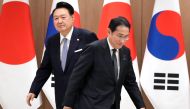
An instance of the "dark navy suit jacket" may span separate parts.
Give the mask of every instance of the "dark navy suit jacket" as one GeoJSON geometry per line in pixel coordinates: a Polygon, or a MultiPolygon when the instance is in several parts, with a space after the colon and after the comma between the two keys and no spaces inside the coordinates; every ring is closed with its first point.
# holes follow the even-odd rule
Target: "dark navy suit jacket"
{"type": "Polygon", "coordinates": [[[84,48],[86,45],[87,44],[97,40],[97,38],[95,34],[86,30],[77,28],[74,28],[71,38],[71,39],[68,51],[67,57],[65,70],[63,71],[61,66],[60,55],[60,35],[59,33],[54,36],[56,37],[52,37],[48,40],[45,53],[41,64],[38,70],[37,71],[36,75],[30,89],[30,92],[35,93],[33,94],[38,95],[42,88],[45,83],[49,77],[51,73],[53,73],[55,78],[55,95],[56,105],[57,109],[61,109],[62,108],[62,104],[67,86],[69,78],[72,72],[74,66],[80,55],[82,51],[78,52],[74,52],[79,49],[84,49],[84,48]]]}

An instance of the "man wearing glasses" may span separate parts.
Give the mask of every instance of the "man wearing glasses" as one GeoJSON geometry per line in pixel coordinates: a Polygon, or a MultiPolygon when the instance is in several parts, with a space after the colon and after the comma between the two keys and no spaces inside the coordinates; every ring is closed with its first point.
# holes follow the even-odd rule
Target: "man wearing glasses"
{"type": "Polygon", "coordinates": [[[124,85],[135,105],[137,109],[146,109],[140,92],[136,82],[136,78],[133,70],[131,57],[129,49],[126,47],[124,45],[129,35],[130,25],[128,21],[123,17],[116,17],[118,18],[113,18],[110,22],[108,29],[108,38],[98,41],[96,41],[88,45],[81,55],[73,70],[68,86],[64,100],[64,109],[120,109],[120,103],[121,95],[120,97],[121,89],[122,85],[124,85]]]}

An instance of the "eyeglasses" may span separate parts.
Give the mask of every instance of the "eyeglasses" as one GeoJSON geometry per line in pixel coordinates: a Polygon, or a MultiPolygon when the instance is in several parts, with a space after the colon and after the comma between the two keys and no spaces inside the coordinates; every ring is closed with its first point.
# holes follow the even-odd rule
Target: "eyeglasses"
{"type": "Polygon", "coordinates": [[[124,36],[116,34],[118,35],[116,35],[120,40],[124,40],[125,41],[129,39],[129,35],[124,36]]]}

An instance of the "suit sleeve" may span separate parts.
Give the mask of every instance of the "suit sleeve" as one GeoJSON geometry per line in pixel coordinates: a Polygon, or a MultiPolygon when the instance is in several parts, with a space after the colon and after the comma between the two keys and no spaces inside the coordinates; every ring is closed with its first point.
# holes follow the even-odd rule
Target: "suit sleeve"
{"type": "Polygon", "coordinates": [[[127,69],[126,67],[127,72],[124,83],[124,86],[127,91],[128,92],[130,97],[135,105],[137,109],[139,109],[143,107],[145,107],[140,91],[137,84],[135,74],[133,69],[132,62],[130,54],[130,52],[128,49],[128,55],[129,53],[128,58],[128,62],[127,69]]]}
{"type": "Polygon", "coordinates": [[[36,96],[36,98],[39,94],[43,86],[49,77],[52,71],[52,67],[49,55],[49,43],[46,48],[47,48],[45,51],[43,59],[41,64],[36,73],[36,75],[33,81],[29,92],[32,93],[34,93],[36,96]]]}
{"type": "Polygon", "coordinates": [[[74,106],[74,102],[75,104],[76,97],[84,85],[84,83],[85,79],[93,65],[93,47],[91,46],[87,46],[83,53],[81,55],[79,59],[75,65],[75,66],[71,75],[65,96],[63,105],[66,106],[71,107],[73,108],[74,106]]]}

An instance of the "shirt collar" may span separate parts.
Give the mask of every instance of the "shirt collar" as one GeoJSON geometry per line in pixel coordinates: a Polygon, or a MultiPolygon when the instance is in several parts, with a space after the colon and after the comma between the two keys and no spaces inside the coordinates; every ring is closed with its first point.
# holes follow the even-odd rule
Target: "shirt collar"
{"type": "Polygon", "coordinates": [[[67,38],[66,39],[70,41],[71,39],[71,38],[73,31],[73,26],[70,31],[67,35],[68,36],[64,37],[60,32],[60,44],[62,42],[63,38],[67,38]]]}
{"type": "MultiPolygon", "coordinates": [[[[112,51],[112,49],[116,49],[110,44],[109,37],[107,37],[107,40],[110,51],[112,51]]],[[[118,51],[118,49],[115,50],[118,51]]]]}

